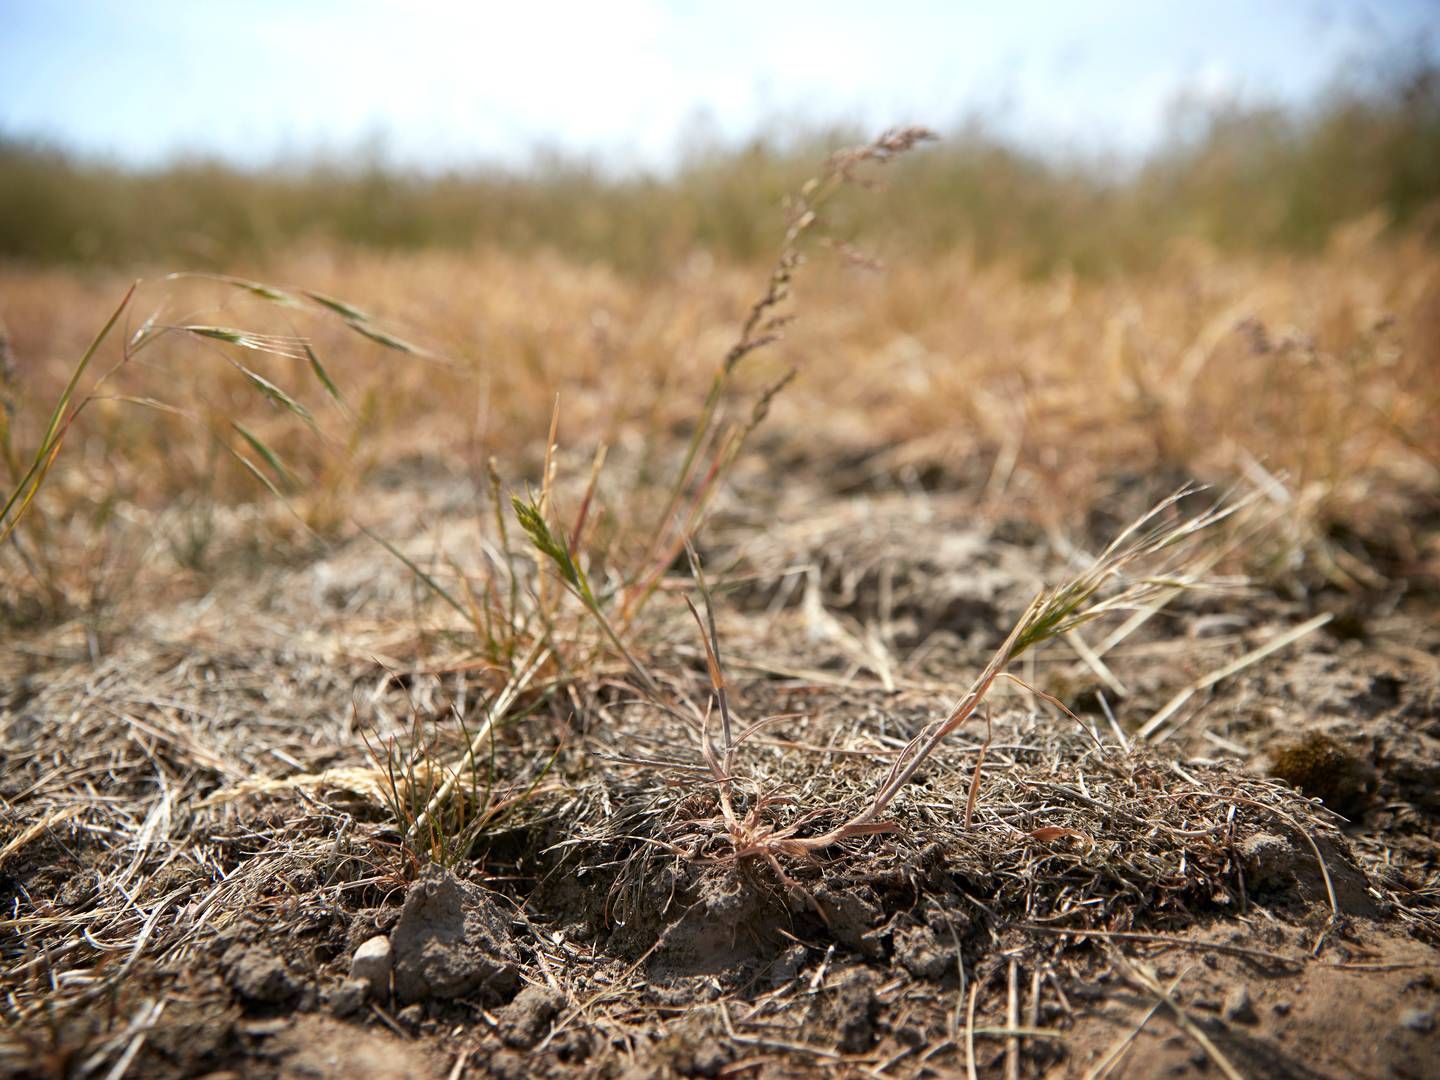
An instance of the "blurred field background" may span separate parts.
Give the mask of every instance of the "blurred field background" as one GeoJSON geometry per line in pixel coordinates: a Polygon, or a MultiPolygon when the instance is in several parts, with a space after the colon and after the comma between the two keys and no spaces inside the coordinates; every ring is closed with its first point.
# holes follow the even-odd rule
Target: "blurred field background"
{"type": "MultiPolygon", "coordinates": [[[[383,251],[498,249],[516,253],[548,253],[637,275],[666,275],[697,250],[733,264],[773,257],[782,200],[805,180],[828,151],[867,139],[873,131],[800,129],[684,149],[672,172],[624,174],[558,151],[524,167],[414,170],[388,159],[382,146],[260,170],[205,157],[154,167],[128,167],[82,157],[37,140],[0,140],[0,255],[49,264],[210,268],[282,265],[299,244],[383,251]]],[[[1436,236],[1435,194],[1440,185],[1440,77],[1430,59],[1401,52],[1337,74],[1330,89],[1303,107],[1176,102],[1167,138],[1138,162],[1096,152],[1044,155],[989,128],[982,117],[946,134],[943,145],[898,166],[883,192],[848,207],[838,228],[896,244],[920,259],[958,251],[1032,275],[1070,271],[1096,276],[1154,268],[1182,241],[1200,242],[1224,253],[1320,254],[1338,227],[1374,213],[1388,232],[1436,236]]]]}
{"type": "MultiPolygon", "coordinates": [[[[1080,519],[1116,473],[1263,485],[1295,502],[1295,540],[1326,579],[1351,586],[1434,565],[1408,523],[1432,505],[1440,459],[1440,72],[1414,55],[1356,69],[1307,106],[1177,106],[1173,134],[1141,162],[1040,156],[974,124],[912,154],[831,204],[795,284],[797,322],[743,373],[735,407],[793,366],[799,373],[764,428],[770,452],[842,478],[861,468],[959,487],[1055,525],[1080,519]]],[[[377,477],[420,461],[476,479],[494,454],[511,482],[535,477],[555,396],[562,396],[564,438],[584,460],[601,440],[646,457],[674,452],[782,241],[787,196],[859,131],[779,132],[686,154],[672,174],[626,174],[559,158],[521,170],[414,171],[373,157],[251,171],[217,160],[130,167],[10,137],[0,147],[0,314],[5,330],[6,464],[17,479],[77,359],[133,277],[144,277],[126,323],[195,321],[308,338],[346,397],[336,409],[302,360],[253,359],[320,419],[314,432],[262,395],[213,342],[165,342],[108,375],[63,450],[63,465],[5,555],[7,619],[97,610],[127,573],[106,560],[159,547],[193,571],[213,563],[214,516],[223,506],[274,500],[232,453],[239,424],[275,450],[305,525],[333,538],[345,534],[351,496],[377,477]],[[278,307],[217,282],[163,280],[171,270],[222,272],[342,298],[427,353],[395,353],[331,320],[278,307]]],[[[120,357],[115,340],[86,378],[95,379],[120,357]]],[[[287,533],[293,517],[270,506],[271,526],[287,533]]]]}

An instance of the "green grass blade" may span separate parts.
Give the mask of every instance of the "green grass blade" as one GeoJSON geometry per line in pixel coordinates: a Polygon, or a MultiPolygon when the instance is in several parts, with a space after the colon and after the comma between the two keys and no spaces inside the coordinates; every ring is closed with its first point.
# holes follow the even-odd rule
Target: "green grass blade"
{"type": "Polygon", "coordinates": [[[585,575],[571,555],[567,545],[555,537],[537,506],[526,502],[517,496],[512,496],[512,504],[520,524],[536,548],[548,557],[555,565],[563,580],[575,590],[589,606],[597,606],[585,575]]]}
{"type": "Polygon", "coordinates": [[[346,302],[315,291],[305,290],[304,295],[314,302],[340,315],[349,322],[367,323],[371,321],[371,316],[362,310],[351,305],[346,302]]]}
{"type": "Polygon", "coordinates": [[[236,422],[231,421],[232,428],[255,450],[278,477],[288,486],[293,489],[299,486],[294,473],[283,463],[278,454],[251,432],[236,422]]]}
{"type": "Polygon", "coordinates": [[[290,307],[304,307],[298,296],[280,288],[252,280],[230,275],[193,271],[167,274],[162,280],[166,281],[195,280],[212,281],[246,291],[266,301],[290,307]]]}
{"type": "Polygon", "coordinates": [[[252,460],[235,448],[227,443],[226,448],[269,492],[289,506],[284,494],[268,476],[252,460]]]}
{"type": "Polygon", "coordinates": [[[337,386],[310,345],[306,342],[304,349],[312,372],[325,389],[334,402],[344,411],[349,411],[337,386]]]}
{"type": "Polygon", "coordinates": [[[303,420],[313,431],[318,429],[312,413],[305,407],[278,386],[258,373],[237,362],[234,365],[263,393],[272,400],[303,420]]]}
{"type": "Polygon", "coordinates": [[[429,574],[380,535],[362,525],[360,528],[363,533],[379,544],[400,561],[424,584],[469,622],[472,616],[463,605],[447,590],[429,574]]]}
{"type": "Polygon", "coordinates": [[[393,350],[413,355],[429,355],[428,351],[402,339],[359,321],[352,319],[347,319],[346,324],[350,329],[375,342],[393,350]]]}
{"type": "Polygon", "coordinates": [[[90,344],[73,371],[55,406],[37,452],[25,475],[10,493],[0,511],[0,543],[4,542],[14,530],[33,500],[59,450],[69,423],[62,423],[82,377],[102,343],[110,333],[133,298],[138,282],[132,284],[122,300],[90,344]]]}
{"type": "Polygon", "coordinates": [[[233,328],[200,324],[189,324],[174,328],[199,337],[216,340],[249,350],[294,359],[304,355],[296,350],[304,346],[300,338],[258,334],[233,328]]]}

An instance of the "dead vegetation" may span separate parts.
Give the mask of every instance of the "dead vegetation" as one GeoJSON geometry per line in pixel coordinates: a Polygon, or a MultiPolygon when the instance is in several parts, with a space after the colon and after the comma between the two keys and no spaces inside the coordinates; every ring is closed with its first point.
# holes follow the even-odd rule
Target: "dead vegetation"
{"type": "Polygon", "coordinates": [[[0,673],[3,1062],[18,1073],[76,1076],[383,1069],[402,1039],[415,1074],[609,1074],[1120,1075],[1179,1065],[1237,1075],[1412,1071],[1432,1053],[1440,881],[1435,609],[1440,263],[1426,246],[1351,227],[1319,259],[1243,258],[1179,249],[1161,270],[1117,281],[1028,280],[951,255],[876,274],[855,259],[819,260],[827,205],[927,133],[910,129],[841,157],[799,195],[758,301],[747,269],[693,262],[653,287],[551,257],[297,255],[294,289],[227,277],[144,284],[87,353],[78,326],[107,284],[5,269],[19,409],[6,429],[5,653],[0,673]],[[1216,971],[1270,999],[1370,970],[1385,988],[1355,1016],[1389,1034],[1385,1061],[1347,1039],[1296,1055],[1309,1014],[1209,1002],[1216,971]],[[351,968],[360,944],[385,939],[408,990],[351,968]],[[345,1019],[329,1065],[300,1065],[303,1033],[345,1019]],[[1148,1033],[1167,1015],[1182,1049],[1148,1033]]]}

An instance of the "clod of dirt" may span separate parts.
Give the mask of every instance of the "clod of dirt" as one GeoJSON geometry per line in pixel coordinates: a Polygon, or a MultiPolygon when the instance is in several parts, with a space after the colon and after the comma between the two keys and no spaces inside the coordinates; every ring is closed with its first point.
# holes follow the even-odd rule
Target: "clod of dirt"
{"type": "Polygon", "coordinates": [[[1436,1025],[1435,1011],[1431,1009],[1414,1008],[1406,1011],[1401,1017],[1401,1025],[1410,1030],[1425,1034],[1432,1032],[1436,1025]]]}
{"type": "Polygon", "coordinates": [[[237,946],[228,951],[222,959],[231,986],[244,1002],[253,1005],[282,1005],[293,999],[301,989],[289,972],[283,960],[269,950],[256,946],[237,946]]]}
{"type": "Polygon", "coordinates": [[[274,1040],[271,1052],[282,1064],[278,1075],[284,1080],[323,1080],[340,1077],[350,1080],[388,1080],[397,1076],[425,1080],[438,1074],[430,1052],[414,1043],[408,1043],[381,1028],[366,1029],[319,1016],[299,1018],[274,1040]]]}
{"type": "Polygon", "coordinates": [[[666,923],[661,898],[645,912],[638,913],[614,940],[623,940],[628,947],[654,948],[648,967],[651,980],[666,985],[693,975],[718,973],[771,956],[785,915],[785,908],[732,868],[687,879],[684,884],[688,905],[681,916],[666,923]]]}
{"type": "Polygon", "coordinates": [[[918,926],[899,929],[894,936],[894,954],[896,961],[915,977],[938,981],[948,973],[956,970],[957,957],[954,945],[942,943],[933,929],[928,926],[918,926]]]}
{"type": "Polygon", "coordinates": [[[565,1003],[564,995],[545,986],[533,985],[524,989],[507,1005],[498,1011],[498,1031],[503,1043],[519,1049],[528,1049],[534,1046],[546,1032],[552,1019],[565,1003]]]}
{"type": "Polygon", "coordinates": [[[1373,786],[1374,774],[1372,767],[1351,749],[1344,746],[1330,735],[1312,730],[1300,740],[1273,750],[1270,774],[1289,783],[1307,795],[1321,799],[1331,810],[1353,817],[1363,809],[1373,786]]]}
{"type": "Polygon", "coordinates": [[[514,990],[518,980],[516,952],[508,937],[508,919],[486,892],[432,864],[410,888],[392,938],[395,994],[401,1002],[414,1003],[433,997],[452,998],[477,993],[500,1000],[514,990]]]}
{"type": "Polygon", "coordinates": [[[735,1046],[725,1038],[725,1031],[719,1012],[713,1007],[700,1007],[671,1027],[666,1036],[651,1046],[648,1053],[622,1075],[622,1080],[639,1080],[653,1075],[717,1077],[735,1059],[735,1046]]]}
{"type": "Polygon", "coordinates": [[[1243,860],[1248,885],[1255,889],[1265,889],[1284,886],[1294,878],[1301,854],[1287,838],[1275,834],[1262,832],[1253,835],[1241,842],[1238,849],[1243,860]]]}
{"type": "Polygon", "coordinates": [[[496,1080],[530,1080],[534,1074],[529,1060],[523,1055],[507,1050],[500,1050],[489,1056],[485,1063],[485,1075],[496,1080]]]}
{"type": "Polygon", "coordinates": [[[372,996],[384,996],[388,990],[390,977],[393,966],[393,950],[389,939],[383,935],[377,935],[364,942],[353,954],[350,969],[350,979],[364,982],[369,986],[372,996]]]}
{"type": "Polygon", "coordinates": [[[871,958],[878,958],[884,951],[874,930],[883,919],[883,911],[868,887],[823,883],[811,893],[816,907],[836,940],[847,947],[871,958]]]}
{"type": "Polygon", "coordinates": [[[803,968],[809,953],[804,946],[797,943],[788,947],[778,956],[769,969],[770,981],[777,986],[794,980],[803,968]]]}
{"type": "Polygon", "coordinates": [[[1257,833],[1239,844],[1238,850],[1244,862],[1247,883],[1258,892],[1294,890],[1298,898],[1311,903],[1329,902],[1333,891],[1334,902],[1341,914],[1372,918],[1380,917],[1381,911],[1370,891],[1370,882],[1342,843],[1320,835],[1315,840],[1320,856],[1318,861],[1308,846],[1271,833],[1257,833]],[[1320,859],[1324,862],[1324,873],[1320,866],[1320,859]]]}
{"type": "Polygon", "coordinates": [[[1248,988],[1242,984],[1234,987],[1226,994],[1222,1008],[1222,1015],[1228,1022],[1247,1024],[1255,1024],[1258,1020],[1248,988]]]}
{"type": "Polygon", "coordinates": [[[838,1041],[838,1049],[844,1053],[860,1053],[870,1049],[875,1040],[875,1016],[878,1007],[872,974],[862,968],[855,968],[845,975],[833,989],[828,1009],[838,1041]]]}
{"type": "Polygon", "coordinates": [[[337,990],[332,993],[329,999],[329,1006],[334,1016],[342,1018],[354,1015],[362,1009],[371,991],[371,983],[361,979],[350,978],[345,980],[337,990]]]}

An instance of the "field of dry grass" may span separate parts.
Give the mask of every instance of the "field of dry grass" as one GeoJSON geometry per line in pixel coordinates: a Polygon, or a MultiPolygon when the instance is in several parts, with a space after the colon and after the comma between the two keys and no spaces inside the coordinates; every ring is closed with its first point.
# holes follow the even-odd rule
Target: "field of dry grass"
{"type": "Polygon", "coordinates": [[[1095,277],[883,241],[885,265],[826,237],[831,215],[868,194],[836,177],[803,194],[780,265],[695,253],[643,275],[551,251],[299,247],[228,277],[146,278],[103,339],[48,444],[45,427],[82,354],[131,284],[115,270],[0,265],[8,540],[0,551],[0,1019],[0,1068],[26,1075],[982,1075],[1425,1075],[1440,1031],[1440,253],[1421,235],[1358,216],[1306,254],[1171,242],[1140,268],[1095,277]],[[1157,504],[1136,551],[1105,546],[1157,504]],[[1184,526],[1217,504],[1234,511],[1190,535],[1184,526]],[[391,968],[354,960],[367,941],[391,968]]]}

